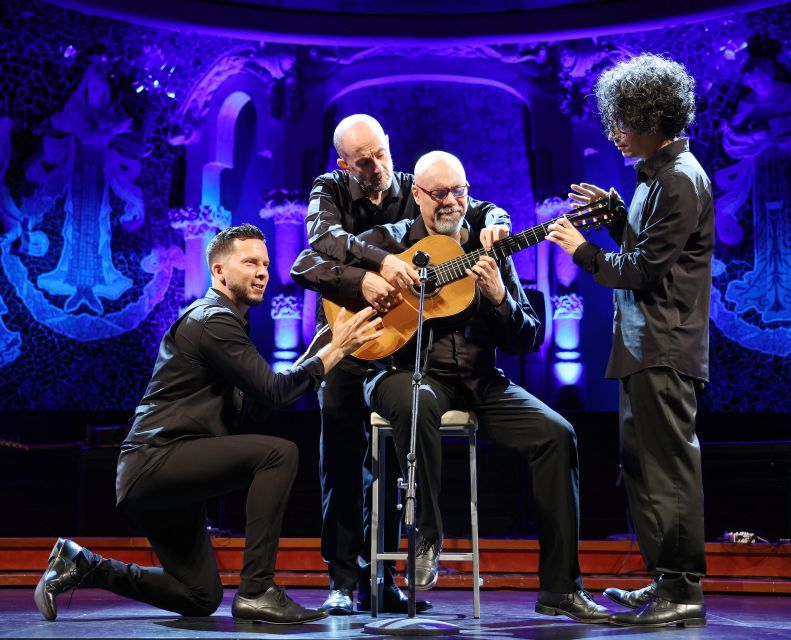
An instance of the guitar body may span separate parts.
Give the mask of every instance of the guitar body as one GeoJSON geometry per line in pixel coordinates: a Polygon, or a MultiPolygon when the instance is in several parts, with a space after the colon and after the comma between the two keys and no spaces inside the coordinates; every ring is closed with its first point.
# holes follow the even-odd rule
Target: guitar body
{"type": "MultiPolygon", "coordinates": [[[[401,290],[403,301],[381,316],[383,324],[381,337],[368,343],[351,355],[364,360],[375,360],[390,356],[411,340],[417,329],[419,306],[419,287],[401,290]]],[[[476,287],[474,280],[467,276],[449,283],[431,292],[428,286],[424,303],[424,319],[428,320],[452,317],[465,311],[475,299],[476,287]]],[[[420,250],[430,255],[430,266],[439,264],[465,254],[462,248],[454,239],[441,235],[432,235],[423,239],[396,257],[411,265],[413,256],[420,250]]],[[[323,306],[329,325],[333,325],[342,307],[324,297],[323,306]]],[[[366,306],[364,300],[354,309],[346,309],[356,312],[366,306]]]]}

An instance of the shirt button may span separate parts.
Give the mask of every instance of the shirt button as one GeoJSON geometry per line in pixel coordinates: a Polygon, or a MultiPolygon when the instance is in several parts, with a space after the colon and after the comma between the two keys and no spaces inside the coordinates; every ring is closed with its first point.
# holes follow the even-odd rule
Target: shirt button
{"type": "Polygon", "coordinates": [[[244,392],[240,390],[239,392],[239,396],[242,397],[244,396],[244,392]]]}

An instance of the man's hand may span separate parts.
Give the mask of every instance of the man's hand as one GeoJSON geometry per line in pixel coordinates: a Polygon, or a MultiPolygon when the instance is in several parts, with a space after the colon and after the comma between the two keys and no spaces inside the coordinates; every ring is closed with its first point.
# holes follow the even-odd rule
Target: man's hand
{"type": "Polygon", "coordinates": [[[504,225],[495,225],[483,228],[480,234],[480,241],[483,247],[487,252],[491,250],[493,243],[509,235],[508,227],[504,225]]]}
{"type": "Polygon", "coordinates": [[[380,276],[389,284],[393,287],[400,288],[407,288],[413,284],[420,285],[419,275],[416,269],[394,255],[387,255],[380,265],[380,276]]]}
{"type": "Polygon", "coordinates": [[[568,254],[572,256],[578,247],[586,241],[584,237],[579,231],[566,217],[561,217],[556,224],[550,224],[547,228],[549,232],[546,239],[556,244],[568,254]]]}
{"type": "Polygon", "coordinates": [[[378,312],[381,313],[388,311],[392,306],[402,301],[402,297],[399,291],[388,283],[384,278],[373,272],[369,272],[365,274],[361,283],[361,293],[366,302],[378,312]]]}
{"type": "Polygon", "coordinates": [[[381,336],[382,332],[375,330],[382,325],[382,319],[376,316],[374,308],[367,307],[348,318],[346,309],[342,308],[332,326],[332,339],[329,347],[337,349],[345,356],[355,351],[364,344],[381,336]]]}
{"type": "Polygon", "coordinates": [[[471,269],[465,269],[466,273],[476,281],[482,294],[496,306],[503,302],[506,294],[505,289],[497,262],[492,258],[488,256],[482,256],[471,269]]]}
{"type": "MultiPolygon", "coordinates": [[[[586,183],[571,184],[572,192],[568,193],[568,197],[574,201],[580,206],[587,205],[594,201],[607,197],[608,192],[594,185],[586,183]]],[[[611,188],[609,193],[620,200],[620,197],[617,193],[614,188],[611,188]]]]}
{"type": "Polygon", "coordinates": [[[368,307],[349,317],[345,308],[341,309],[332,327],[332,341],[320,350],[317,354],[324,364],[325,373],[346,356],[352,353],[365,344],[376,339],[382,335],[381,327],[382,319],[375,316],[375,309],[368,307]]]}

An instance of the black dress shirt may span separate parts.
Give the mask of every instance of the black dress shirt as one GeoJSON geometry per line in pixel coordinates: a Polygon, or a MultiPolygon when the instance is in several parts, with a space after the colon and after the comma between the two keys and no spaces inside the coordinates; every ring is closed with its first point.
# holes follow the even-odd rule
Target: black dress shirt
{"type": "Polygon", "coordinates": [[[637,185],[625,225],[619,227],[621,252],[606,252],[588,241],[574,252],[574,262],[591,273],[598,283],[614,289],[615,310],[612,348],[606,374],[610,378],[623,378],[648,367],[667,366],[695,379],[708,381],[708,354],[712,256],[714,243],[714,207],[710,180],[689,149],[687,139],[681,138],[660,150],[654,157],[636,164],[637,185]]]}
{"type": "MultiPolygon", "coordinates": [[[[495,352],[498,348],[509,354],[522,354],[533,348],[540,323],[523,290],[510,257],[500,261],[500,271],[506,291],[503,301],[496,306],[479,293],[471,310],[459,324],[446,319],[431,322],[433,338],[428,356],[427,371],[436,377],[445,378],[452,383],[460,382],[468,388],[474,398],[479,399],[494,380],[506,378],[496,366],[495,352]]],[[[422,218],[404,220],[394,224],[378,226],[360,236],[361,240],[381,248],[387,253],[400,253],[429,235],[422,218]]],[[[414,344],[410,343],[389,358],[372,366],[380,371],[371,375],[380,375],[393,366],[412,370],[414,366],[414,344]]],[[[480,241],[465,219],[462,231],[462,247],[466,253],[481,248],[480,241]]],[[[425,348],[428,342],[428,331],[424,331],[425,348]]]]}
{"type": "MultiPolygon", "coordinates": [[[[378,206],[371,201],[357,182],[344,171],[337,170],[320,176],[315,180],[310,196],[306,221],[310,248],[299,255],[292,268],[291,277],[303,287],[316,290],[325,295],[337,294],[340,290],[349,299],[361,299],[360,286],[366,271],[378,271],[387,252],[360,239],[359,235],[375,226],[419,217],[420,210],[411,193],[414,175],[395,171],[390,188],[378,206]],[[312,281],[302,274],[317,264],[330,260],[336,268],[321,272],[325,279],[321,281],[312,281]]],[[[491,203],[470,198],[466,218],[478,233],[485,226],[500,224],[511,227],[510,218],[506,212],[491,203]]],[[[320,314],[319,321],[324,321],[320,314]]]]}
{"type": "Polygon", "coordinates": [[[123,445],[118,466],[116,486],[118,502],[122,500],[135,480],[151,465],[161,462],[169,444],[187,438],[223,436],[239,430],[247,418],[289,404],[308,391],[317,389],[323,377],[323,362],[316,355],[288,371],[275,373],[258,352],[248,336],[249,322],[225,294],[210,288],[204,297],[194,302],[170,328],[162,339],[151,379],[135,414],[132,428],[123,445]]]}

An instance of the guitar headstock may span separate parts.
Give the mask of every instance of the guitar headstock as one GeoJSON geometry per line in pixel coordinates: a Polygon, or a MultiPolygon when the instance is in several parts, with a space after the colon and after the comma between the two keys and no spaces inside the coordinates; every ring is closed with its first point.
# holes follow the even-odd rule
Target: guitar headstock
{"type": "Polygon", "coordinates": [[[623,205],[618,200],[608,195],[608,196],[592,202],[587,205],[578,208],[565,216],[576,228],[583,230],[599,229],[610,224],[616,215],[615,211],[617,207],[623,205]]]}

